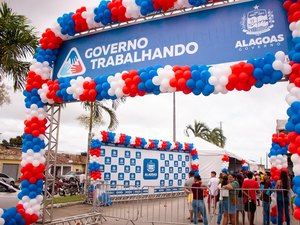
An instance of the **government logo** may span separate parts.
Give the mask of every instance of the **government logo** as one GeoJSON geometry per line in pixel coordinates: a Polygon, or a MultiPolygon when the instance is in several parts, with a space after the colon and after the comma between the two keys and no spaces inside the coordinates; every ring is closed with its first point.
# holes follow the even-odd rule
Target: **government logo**
{"type": "Polygon", "coordinates": [[[248,14],[244,13],[240,23],[242,28],[242,31],[249,35],[256,35],[258,36],[271,30],[274,26],[275,21],[274,20],[274,16],[273,11],[264,9],[259,9],[259,5],[255,5],[253,11],[249,11],[248,14]]]}

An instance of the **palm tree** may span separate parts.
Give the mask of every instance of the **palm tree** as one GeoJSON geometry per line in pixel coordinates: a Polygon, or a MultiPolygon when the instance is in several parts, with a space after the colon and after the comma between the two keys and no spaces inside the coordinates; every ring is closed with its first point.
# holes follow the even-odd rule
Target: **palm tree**
{"type": "Polygon", "coordinates": [[[83,126],[91,131],[94,127],[99,126],[104,124],[103,114],[104,112],[108,114],[110,118],[110,121],[108,127],[109,130],[115,130],[118,125],[118,120],[115,111],[118,105],[118,101],[113,101],[112,106],[112,108],[110,108],[104,104],[107,102],[101,101],[102,102],[98,101],[94,102],[84,102],[82,107],[86,110],[90,111],[90,115],[87,115],[83,114],[76,118],[83,126]]]}
{"type": "Polygon", "coordinates": [[[210,141],[208,141],[220,147],[224,148],[226,142],[226,138],[223,134],[223,133],[222,129],[218,128],[213,128],[215,129],[211,130],[210,135],[210,141]]]}
{"type": "Polygon", "coordinates": [[[199,137],[203,139],[220,147],[224,148],[226,142],[226,138],[223,133],[223,130],[220,128],[215,128],[211,130],[205,123],[201,122],[199,122],[195,120],[194,123],[194,125],[188,125],[185,130],[185,134],[189,137],[189,131],[191,131],[195,137],[199,137]]]}
{"type": "Polygon", "coordinates": [[[24,89],[25,82],[27,74],[30,64],[26,59],[31,58],[35,50],[38,45],[38,39],[34,31],[34,28],[30,26],[28,21],[26,17],[22,15],[18,15],[12,12],[12,10],[8,7],[7,3],[3,2],[0,7],[0,82],[5,77],[11,78],[13,81],[13,87],[15,91],[24,89]]]}
{"type": "Polygon", "coordinates": [[[192,125],[188,125],[185,130],[185,134],[189,137],[189,131],[191,131],[194,135],[195,137],[199,137],[205,140],[207,140],[210,134],[210,131],[208,127],[205,123],[199,122],[195,120],[193,127],[192,125]]]}

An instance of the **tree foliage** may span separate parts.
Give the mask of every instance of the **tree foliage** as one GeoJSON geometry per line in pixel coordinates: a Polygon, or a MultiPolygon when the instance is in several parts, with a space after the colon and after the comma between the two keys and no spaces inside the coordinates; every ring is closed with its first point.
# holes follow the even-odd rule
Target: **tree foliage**
{"type": "Polygon", "coordinates": [[[2,140],[2,145],[5,147],[22,147],[22,137],[20,136],[18,136],[14,138],[10,138],[9,141],[5,140],[6,139],[2,140]]]}
{"type": "Polygon", "coordinates": [[[104,120],[104,114],[107,114],[109,117],[109,123],[107,129],[110,130],[115,130],[117,127],[119,123],[115,112],[120,103],[121,103],[125,102],[125,98],[122,98],[119,100],[112,101],[111,107],[107,106],[107,101],[103,101],[99,102],[97,101],[92,103],[88,102],[84,102],[83,104],[83,108],[88,111],[91,112],[92,109],[92,118],[88,115],[83,114],[78,117],[77,116],[77,120],[86,128],[89,129],[89,128],[91,129],[98,126],[103,126],[106,124],[104,120]],[[90,123],[93,127],[90,128],[90,123]]]}
{"type": "Polygon", "coordinates": [[[30,65],[27,59],[32,57],[36,48],[38,45],[38,39],[34,31],[34,28],[29,25],[29,22],[25,16],[16,14],[8,7],[7,3],[3,2],[0,7],[0,81],[6,77],[13,80],[13,87],[15,91],[24,89],[27,74],[30,65]]]}
{"type": "Polygon", "coordinates": [[[202,138],[203,139],[220,147],[224,148],[224,147],[226,143],[226,137],[225,137],[221,128],[217,128],[211,129],[204,123],[203,122],[199,122],[195,120],[193,125],[189,124],[190,125],[186,126],[185,133],[188,137],[190,136],[189,132],[190,132],[196,137],[202,138]]]}

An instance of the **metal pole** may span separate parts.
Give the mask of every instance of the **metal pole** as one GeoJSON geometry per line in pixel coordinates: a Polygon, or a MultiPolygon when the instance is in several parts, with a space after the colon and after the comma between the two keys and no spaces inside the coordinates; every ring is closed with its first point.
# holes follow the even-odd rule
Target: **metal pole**
{"type": "Polygon", "coordinates": [[[176,140],[176,102],[175,91],[173,94],[173,142],[177,141],[176,140]]]}
{"type": "Polygon", "coordinates": [[[90,184],[90,177],[88,171],[88,167],[90,151],[90,145],[92,133],[93,117],[95,104],[96,103],[92,102],[90,104],[90,119],[88,137],[87,154],[86,160],[85,175],[86,178],[84,191],[85,197],[85,202],[89,203],[89,189],[88,191],[90,184]]]}

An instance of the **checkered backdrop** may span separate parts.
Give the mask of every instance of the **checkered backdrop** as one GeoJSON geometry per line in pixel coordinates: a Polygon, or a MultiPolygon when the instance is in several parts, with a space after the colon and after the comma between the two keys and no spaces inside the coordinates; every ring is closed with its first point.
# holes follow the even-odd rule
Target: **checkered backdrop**
{"type": "Polygon", "coordinates": [[[189,154],[184,152],[164,151],[149,150],[124,147],[107,146],[103,145],[101,148],[101,156],[100,169],[103,175],[103,180],[110,184],[113,189],[117,185],[122,185],[126,186],[133,185],[137,187],[150,186],[162,187],[158,189],[157,188],[156,192],[168,191],[163,187],[170,186],[180,187],[184,185],[184,181],[188,178],[188,173],[190,170],[190,161],[191,159],[189,154]]]}

